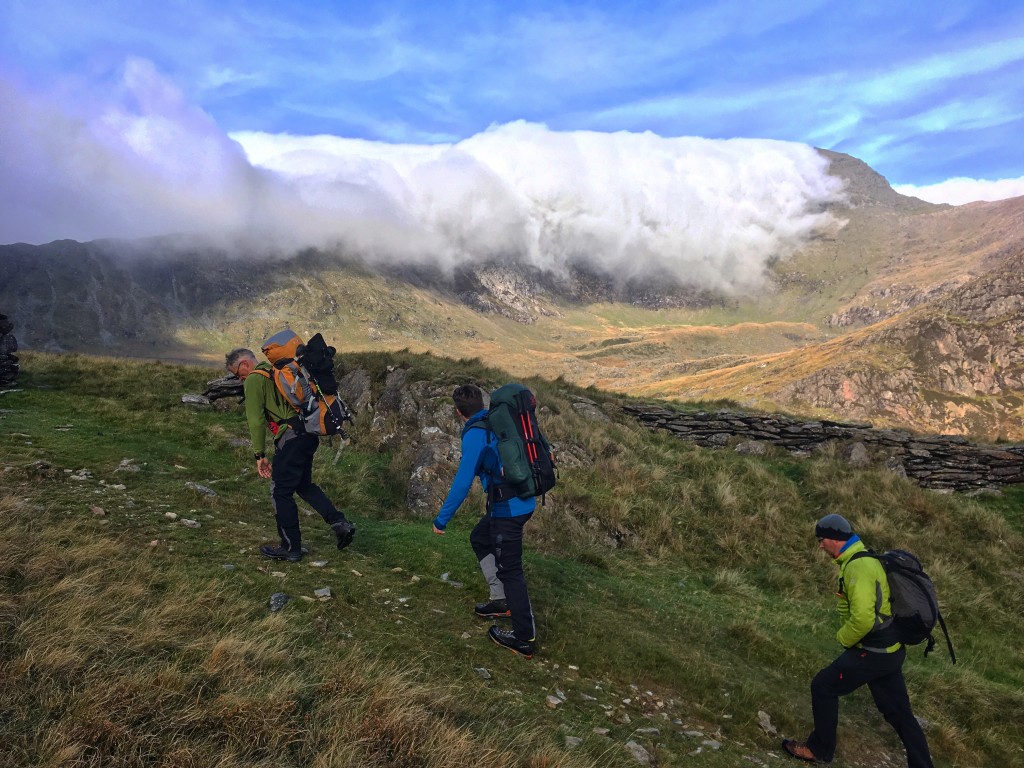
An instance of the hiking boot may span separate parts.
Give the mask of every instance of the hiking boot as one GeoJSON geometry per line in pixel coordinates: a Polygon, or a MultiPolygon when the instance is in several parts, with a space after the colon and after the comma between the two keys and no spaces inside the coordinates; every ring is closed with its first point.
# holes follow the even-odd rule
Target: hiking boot
{"type": "Polygon", "coordinates": [[[536,650],[536,645],[534,641],[524,641],[517,638],[511,630],[503,629],[493,625],[488,631],[488,635],[494,643],[505,648],[528,659],[532,658],[536,650]]]}
{"type": "Polygon", "coordinates": [[[268,544],[260,546],[260,552],[265,558],[295,562],[300,561],[303,555],[303,551],[299,550],[291,550],[281,546],[275,546],[268,544]]]}
{"type": "Polygon", "coordinates": [[[785,751],[792,756],[798,759],[808,762],[824,765],[831,764],[831,760],[827,761],[817,758],[806,743],[793,740],[784,740],[781,745],[785,751]]]}
{"type": "Polygon", "coordinates": [[[474,610],[475,614],[482,618],[489,619],[511,617],[511,612],[505,599],[492,600],[486,603],[480,603],[475,605],[474,610]]]}
{"type": "Polygon", "coordinates": [[[351,544],[356,530],[355,526],[346,520],[332,524],[331,527],[335,533],[337,540],[337,549],[342,550],[351,544]]]}

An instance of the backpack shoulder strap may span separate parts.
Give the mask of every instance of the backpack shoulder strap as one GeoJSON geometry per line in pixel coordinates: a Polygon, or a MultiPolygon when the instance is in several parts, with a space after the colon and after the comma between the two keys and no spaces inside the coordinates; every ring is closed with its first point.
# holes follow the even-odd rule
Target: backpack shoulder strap
{"type": "Polygon", "coordinates": [[[272,374],[268,371],[258,368],[254,368],[250,373],[250,375],[256,374],[264,377],[268,379],[273,379],[272,374]]]}
{"type": "Polygon", "coordinates": [[[877,554],[871,550],[863,550],[853,554],[846,562],[841,565],[840,570],[839,583],[840,581],[840,592],[845,592],[845,572],[848,566],[856,560],[865,557],[873,557],[881,561],[877,554]]]}

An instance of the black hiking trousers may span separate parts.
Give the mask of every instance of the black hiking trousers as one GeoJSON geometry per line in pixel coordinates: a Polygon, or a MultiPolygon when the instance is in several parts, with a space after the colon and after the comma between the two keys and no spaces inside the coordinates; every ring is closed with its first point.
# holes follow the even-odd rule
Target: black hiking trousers
{"type": "Polygon", "coordinates": [[[301,547],[301,536],[298,517],[298,507],[293,497],[296,493],[319,514],[329,525],[346,519],[319,487],[312,482],[312,466],[314,456],[319,446],[319,436],[287,428],[275,442],[275,452],[272,465],[271,492],[276,521],[282,547],[292,551],[299,551],[301,547]]]}
{"type": "Polygon", "coordinates": [[[926,737],[920,725],[913,714],[902,671],[906,650],[902,647],[896,653],[869,652],[858,648],[848,649],[831,664],[816,675],[811,684],[812,704],[814,728],[807,740],[808,747],[820,761],[832,761],[835,752],[840,698],[867,684],[877,707],[887,721],[895,730],[906,749],[908,768],[933,768],[926,737]]]}
{"type": "Polygon", "coordinates": [[[479,561],[491,554],[495,557],[497,576],[504,589],[506,601],[510,610],[514,636],[520,640],[532,642],[536,639],[534,620],[522,563],[524,526],[532,516],[533,512],[513,517],[493,517],[489,513],[482,517],[470,534],[470,542],[479,561]]]}

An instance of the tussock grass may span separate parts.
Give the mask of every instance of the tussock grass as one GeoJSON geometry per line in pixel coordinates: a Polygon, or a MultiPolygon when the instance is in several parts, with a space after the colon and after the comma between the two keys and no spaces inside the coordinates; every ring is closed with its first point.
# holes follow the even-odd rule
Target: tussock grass
{"type": "MultiPolygon", "coordinates": [[[[318,453],[315,477],[351,514],[360,531],[354,546],[340,554],[317,517],[303,516],[304,540],[325,568],[261,561],[254,547],[274,537],[266,486],[253,477],[247,449],[230,442],[245,431],[238,408],[190,410],[176,402],[182,392],[199,390],[211,372],[202,368],[25,354],[23,391],[5,396],[0,499],[0,764],[16,766],[626,766],[625,740],[638,737],[664,765],[689,765],[696,744],[684,734],[693,727],[720,738],[723,746],[698,758],[712,768],[744,764],[746,754],[767,762],[778,745],[755,724],[762,709],[787,736],[803,737],[809,727],[808,681],[834,654],[833,565],[815,551],[812,522],[827,511],[845,514],[874,549],[907,548],[921,556],[937,583],[961,662],[953,668],[941,648],[926,661],[912,648],[906,670],[916,712],[928,722],[937,766],[1011,765],[1020,758],[1021,725],[1005,714],[1024,709],[1022,659],[1021,495],[971,500],[926,492],[883,471],[850,471],[831,450],[807,460],[704,450],[629,422],[612,396],[559,381],[527,380],[542,402],[547,435],[575,457],[528,528],[526,562],[543,652],[530,664],[490,646],[468,608],[483,592],[466,536],[476,518],[464,509],[441,538],[429,534],[429,521],[404,510],[409,460],[401,419],[386,426],[397,437],[384,445],[368,440],[365,414],[336,465],[332,451],[318,453]],[[579,395],[595,401],[611,421],[595,421],[572,407],[579,395]],[[280,613],[268,613],[267,598],[279,590],[294,596],[280,613]],[[335,598],[325,603],[302,599],[327,583],[335,598]],[[185,480],[216,488],[216,498],[185,490],[185,480]],[[186,529],[165,514],[200,520],[201,529],[186,529]],[[551,711],[544,697],[565,692],[566,702],[551,711]],[[659,727],[657,739],[634,735],[643,726],[659,727]],[[85,468],[92,478],[74,481],[66,470],[85,468]],[[566,751],[566,734],[584,738],[582,746],[566,751]],[[97,365],[117,366],[118,376],[97,375],[97,365]],[[116,471],[129,456],[140,471],[116,471]],[[594,727],[611,727],[610,740],[591,733],[594,727]]],[[[508,377],[479,363],[406,353],[345,356],[343,368],[362,367],[379,387],[393,365],[442,392],[470,379],[491,388],[508,377]]],[[[864,692],[844,703],[840,753],[891,762],[899,746],[864,692]]]]}

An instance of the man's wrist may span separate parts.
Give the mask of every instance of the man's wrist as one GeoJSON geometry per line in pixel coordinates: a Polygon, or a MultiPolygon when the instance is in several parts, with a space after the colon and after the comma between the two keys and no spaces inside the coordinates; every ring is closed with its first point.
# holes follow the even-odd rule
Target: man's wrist
{"type": "Polygon", "coordinates": [[[263,452],[257,452],[253,454],[257,462],[261,460],[266,458],[266,454],[263,452]]]}

